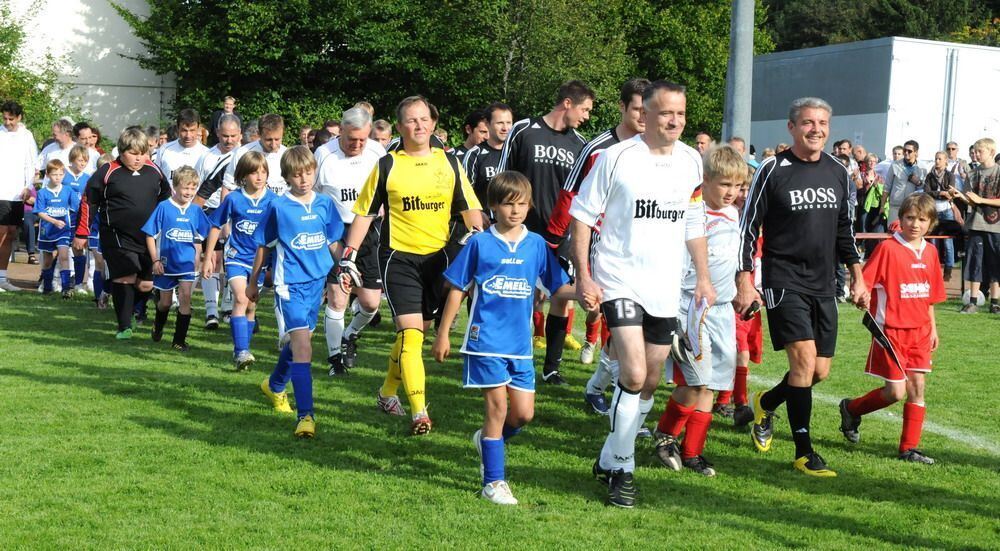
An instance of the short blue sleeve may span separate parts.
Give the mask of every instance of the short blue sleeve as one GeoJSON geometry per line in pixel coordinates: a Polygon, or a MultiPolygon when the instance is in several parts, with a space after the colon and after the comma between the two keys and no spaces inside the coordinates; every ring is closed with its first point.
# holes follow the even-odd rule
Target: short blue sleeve
{"type": "Polygon", "coordinates": [[[554,293],[561,287],[570,283],[569,276],[561,266],[557,258],[550,248],[539,241],[538,246],[543,256],[542,262],[540,262],[541,270],[539,276],[542,284],[550,295],[554,293]]]}
{"type": "Polygon", "coordinates": [[[479,253],[479,237],[487,235],[486,233],[481,233],[474,236],[468,242],[462,249],[454,261],[453,260],[443,275],[453,286],[466,291],[474,281],[479,253]]]}
{"type": "Polygon", "coordinates": [[[42,214],[46,209],[48,205],[48,194],[45,189],[41,189],[43,190],[39,190],[36,196],[36,203],[34,207],[34,210],[42,214]]]}
{"type": "Polygon", "coordinates": [[[275,202],[271,202],[262,216],[261,222],[257,227],[254,233],[254,242],[257,247],[266,247],[278,239],[277,216],[277,212],[275,208],[275,202]]]}
{"type": "Polygon", "coordinates": [[[162,226],[162,221],[161,221],[163,210],[163,203],[161,202],[155,209],[150,217],[144,225],[142,226],[141,231],[150,236],[156,236],[160,233],[162,226]]]}

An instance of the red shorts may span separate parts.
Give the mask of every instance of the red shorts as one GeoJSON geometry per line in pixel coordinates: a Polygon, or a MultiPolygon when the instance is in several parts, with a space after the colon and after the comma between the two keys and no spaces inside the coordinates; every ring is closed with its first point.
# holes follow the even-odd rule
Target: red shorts
{"type": "MultiPolygon", "coordinates": [[[[930,343],[931,328],[928,326],[913,328],[897,328],[885,327],[884,331],[892,343],[898,359],[904,371],[928,372],[932,370],[930,343]]],[[[906,375],[893,361],[890,355],[883,347],[873,340],[870,349],[865,369],[865,373],[893,382],[901,382],[906,380],[906,375]]]]}
{"type": "Polygon", "coordinates": [[[736,318],[736,330],[737,352],[750,352],[750,361],[756,364],[762,363],[763,344],[762,319],[759,310],[750,321],[744,321],[739,314],[736,318]]]}

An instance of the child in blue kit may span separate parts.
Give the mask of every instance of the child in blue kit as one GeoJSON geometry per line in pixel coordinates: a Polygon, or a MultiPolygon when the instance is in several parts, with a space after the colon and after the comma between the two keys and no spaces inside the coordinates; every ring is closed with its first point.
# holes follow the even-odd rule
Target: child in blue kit
{"type": "Polygon", "coordinates": [[[334,265],[333,256],[343,233],[344,225],[330,196],[314,193],[313,188],[317,167],[314,155],[304,145],[287,149],[280,161],[281,175],[288,186],[287,193],[274,198],[264,213],[254,233],[257,249],[246,292],[248,299],[255,302],[258,298],[258,282],[268,248],[274,248],[275,259],[273,277],[276,307],[289,341],[282,349],[273,373],[261,383],[260,388],[278,412],[291,413],[285,388],[291,379],[298,411],[298,421],[294,435],[303,438],[311,438],[315,435],[311,367],[311,336],[316,326],[318,313],[325,289],[326,276],[334,265]]]}
{"type": "MultiPolygon", "coordinates": [[[[234,301],[230,321],[234,350],[233,357],[236,370],[247,370],[256,360],[250,352],[250,340],[254,329],[256,304],[247,298],[246,291],[257,248],[253,235],[261,221],[266,210],[277,195],[267,188],[268,168],[265,156],[258,151],[250,151],[240,158],[235,169],[235,182],[241,189],[225,194],[221,204],[211,215],[212,228],[205,244],[205,250],[214,251],[224,225],[230,224],[230,235],[226,242],[223,256],[228,285],[232,292],[234,301]]],[[[214,265],[215,255],[208,254],[205,258],[202,269],[203,278],[209,278],[218,271],[214,265]]],[[[262,273],[257,280],[258,285],[262,284],[263,277],[262,273]]]]}
{"type": "MultiPolygon", "coordinates": [[[[63,185],[71,188],[76,195],[77,201],[73,208],[74,213],[79,212],[79,203],[86,189],[91,173],[86,171],[89,163],[90,154],[87,147],[76,145],[71,148],[68,156],[69,164],[66,170],[63,185]]],[[[84,249],[73,250],[73,279],[74,291],[85,295],[88,291],[84,283],[87,272],[88,251],[84,249]]],[[[73,224],[75,228],[76,219],[73,224]]]]}
{"type": "Polygon", "coordinates": [[[192,203],[200,183],[199,175],[192,167],[184,166],[172,172],[173,193],[171,198],[159,203],[142,230],[147,236],[146,241],[150,256],[153,261],[154,288],[159,291],[152,337],[153,342],[160,342],[173,300],[173,292],[177,290],[179,306],[172,346],[175,350],[186,352],[189,348],[186,339],[191,317],[191,295],[196,274],[195,268],[199,250],[198,245],[209,232],[210,222],[199,206],[192,203]]]}
{"type": "Polygon", "coordinates": [[[65,166],[59,159],[53,159],[46,164],[47,183],[37,194],[34,210],[39,218],[39,229],[38,250],[43,253],[42,268],[43,294],[52,293],[56,256],[58,258],[63,299],[70,299],[73,294],[70,273],[69,251],[72,238],[72,214],[79,203],[79,198],[69,186],[64,186],[65,166]]]}
{"type": "Polygon", "coordinates": [[[518,504],[505,480],[504,444],[532,419],[534,412],[535,371],[532,358],[531,320],[536,281],[556,297],[575,297],[571,281],[542,237],[527,230],[522,224],[531,204],[531,184],[525,176],[516,171],[505,171],[495,176],[487,190],[488,203],[497,221],[488,230],[472,236],[443,276],[451,285],[443,312],[439,331],[431,350],[436,360],[442,362],[450,353],[449,331],[465,293],[470,292],[471,307],[469,322],[461,349],[464,358],[463,387],[481,389],[486,403],[486,414],[483,427],[472,436],[481,459],[482,496],[494,503],[508,505],[518,504]]]}

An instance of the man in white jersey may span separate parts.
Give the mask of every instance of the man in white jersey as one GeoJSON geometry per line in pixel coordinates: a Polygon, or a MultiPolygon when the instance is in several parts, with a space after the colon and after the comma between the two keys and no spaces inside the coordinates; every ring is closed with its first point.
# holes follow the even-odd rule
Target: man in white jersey
{"type": "Polygon", "coordinates": [[[177,128],[177,139],[168,143],[159,150],[157,163],[165,178],[170,182],[173,171],[183,166],[195,168],[208,149],[200,140],[201,136],[200,119],[197,110],[186,108],[178,112],[175,123],[177,128]]]}
{"type": "Polygon", "coordinates": [[[608,502],[613,505],[630,509],[635,503],[634,467],[635,433],[653,406],[653,398],[677,323],[685,245],[696,269],[695,301],[713,305],[716,296],[708,272],[704,206],[701,202],[702,160],[697,151],[679,141],[686,122],[686,88],[668,81],[653,81],[643,94],[645,133],[607,148],[588,175],[570,208],[573,258],[577,275],[577,291],[589,311],[600,307],[607,321],[619,359],[619,378],[610,409],[610,432],[593,467],[594,476],[608,483],[608,502]],[[603,213],[600,239],[590,256],[590,233],[603,213]],[[600,297],[596,302],[585,297],[600,297]]]}
{"type": "MultiPolygon", "coordinates": [[[[202,205],[206,215],[210,215],[220,204],[224,194],[228,189],[221,185],[225,172],[241,140],[241,120],[234,114],[224,113],[218,119],[218,126],[214,130],[217,143],[203,154],[195,167],[201,184],[195,202],[202,205]]],[[[217,271],[208,278],[201,277],[201,284],[205,301],[206,317],[206,328],[213,329],[218,328],[219,290],[223,280],[217,271]]],[[[214,251],[204,251],[205,255],[212,254],[216,257],[213,265],[218,268],[224,265],[221,256],[225,241],[219,238],[214,251]]],[[[231,301],[223,300],[223,320],[231,311],[231,301]]]]}
{"type": "MultiPolygon", "coordinates": [[[[331,197],[345,225],[348,229],[356,216],[352,210],[360,191],[380,158],[385,154],[384,148],[369,137],[372,123],[370,113],[361,107],[354,107],[344,112],[341,122],[341,135],[316,150],[315,154],[319,163],[316,190],[331,197]]],[[[371,226],[359,250],[356,262],[362,274],[362,285],[351,288],[360,307],[345,333],[344,314],[350,296],[343,291],[335,270],[331,270],[327,280],[325,319],[325,332],[328,350],[329,376],[343,375],[355,365],[357,340],[361,330],[374,318],[380,304],[382,279],[378,267],[378,228],[380,224],[376,223],[371,226]]]]}
{"type": "Polygon", "coordinates": [[[97,137],[93,128],[88,122],[82,121],[73,125],[73,135],[77,144],[87,148],[88,152],[88,163],[84,171],[92,174],[96,171],[97,165],[97,161],[101,154],[94,148],[92,144],[96,143],[97,137]]]}
{"type": "Polygon", "coordinates": [[[267,187],[277,194],[282,196],[287,190],[287,185],[281,175],[280,160],[287,148],[282,143],[284,132],[284,122],[282,116],[275,114],[266,114],[259,119],[258,124],[259,139],[244,145],[237,149],[224,176],[223,184],[230,189],[235,189],[236,185],[234,176],[238,161],[248,151],[258,151],[265,155],[268,167],[267,187]]]}
{"type": "Polygon", "coordinates": [[[35,175],[36,148],[31,132],[22,124],[23,112],[21,105],[13,101],[6,101],[0,107],[3,119],[3,125],[0,129],[0,293],[20,290],[7,280],[7,269],[13,246],[23,221],[24,201],[29,195],[29,188],[33,183],[35,175]]]}
{"type": "Polygon", "coordinates": [[[72,130],[73,124],[67,119],[63,118],[56,121],[52,124],[52,130],[54,141],[43,148],[38,155],[36,168],[41,174],[43,183],[47,183],[48,179],[45,175],[45,168],[49,161],[54,160],[60,160],[66,166],[70,166],[69,159],[69,152],[75,144],[73,140],[72,130]]]}

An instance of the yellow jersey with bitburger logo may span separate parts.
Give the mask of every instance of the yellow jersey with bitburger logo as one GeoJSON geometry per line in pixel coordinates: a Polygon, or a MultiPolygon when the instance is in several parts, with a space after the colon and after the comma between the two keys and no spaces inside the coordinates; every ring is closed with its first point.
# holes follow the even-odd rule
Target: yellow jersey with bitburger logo
{"type": "Polygon", "coordinates": [[[380,246],[414,254],[430,254],[443,248],[449,239],[449,222],[452,216],[466,210],[482,209],[468,179],[456,160],[439,148],[432,148],[429,155],[412,157],[401,150],[393,151],[381,158],[372,171],[360,192],[352,212],[360,216],[376,216],[384,206],[385,212],[380,230],[380,246]]]}

